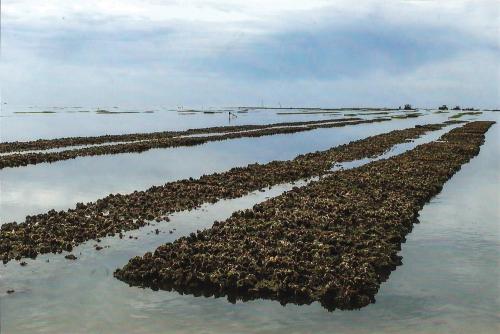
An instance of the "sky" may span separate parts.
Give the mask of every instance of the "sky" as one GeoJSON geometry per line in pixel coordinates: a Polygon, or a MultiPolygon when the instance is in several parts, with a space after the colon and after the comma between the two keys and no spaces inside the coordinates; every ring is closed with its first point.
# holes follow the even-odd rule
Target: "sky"
{"type": "Polygon", "coordinates": [[[345,107],[356,106],[397,106],[408,103],[421,107],[435,107],[442,104],[494,108],[500,107],[500,1],[422,0],[375,1],[275,0],[206,0],[176,1],[136,0],[43,0],[3,0],[1,4],[1,101],[16,105],[83,106],[108,105],[145,107],[152,106],[240,106],[244,105],[345,107]]]}

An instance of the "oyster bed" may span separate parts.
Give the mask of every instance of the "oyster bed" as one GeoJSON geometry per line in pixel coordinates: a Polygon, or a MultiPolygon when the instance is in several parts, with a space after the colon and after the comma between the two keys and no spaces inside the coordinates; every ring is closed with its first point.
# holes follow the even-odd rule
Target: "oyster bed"
{"type": "Polygon", "coordinates": [[[358,121],[362,118],[348,117],[348,118],[328,119],[312,121],[292,122],[284,122],[261,125],[250,125],[228,126],[189,129],[184,131],[168,131],[145,133],[136,133],[116,135],[89,136],[87,137],[70,137],[50,139],[41,139],[30,141],[22,141],[6,142],[0,143],[0,153],[4,153],[20,151],[42,150],[58,148],[69,146],[93,145],[117,142],[128,142],[150,140],[155,140],[179,136],[225,132],[233,132],[263,129],[274,127],[299,126],[312,125],[324,123],[347,121],[358,121]]]}
{"type": "Polygon", "coordinates": [[[0,229],[0,257],[4,262],[25,257],[34,258],[40,253],[71,251],[73,247],[85,241],[136,229],[147,224],[152,220],[161,221],[169,218],[165,217],[172,212],[195,208],[204,203],[213,203],[221,199],[240,197],[252,191],[281,183],[290,182],[327,173],[334,163],[353,160],[380,155],[395,145],[417,137],[428,131],[440,129],[448,123],[440,123],[398,130],[356,141],[327,150],[301,155],[290,161],[275,161],[265,164],[252,164],[242,168],[234,168],[226,172],[205,175],[198,179],[181,180],[124,195],[115,194],[87,204],[79,203],[76,208],[65,211],[52,210],[46,213],[32,216],[27,216],[25,222],[19,224],[14,222],[3,224],[0,229]]]}
{"type": "Polygon", "coordinates": [[[230,301],[263,298],[278,300],[283,304],[291,302],[300,304],[318,301],[329,310],[360,308],[373,302],[380,285],[401,262],[401,258],[397,253],[414,223],[418,222],[418,212],[433,196],[440,192],[445,182],[467,162],[479,153],[479,148],[484,142],[484,135],[494,122],[476,121],[452,130],[437,141],[422,145],[399,156],[374,162],[355,169],[335,172],[320,180],[254,206],[252,210],[239,211],[223,222],[215,222],[213,227],[160,247],[153,253],[131,259],[127,265],[115,272],[115,277],[132,285],[206,296],[227,296],[230,301]]]}
{"type": "Polygon", "coordinates": [[[290,126],[280,127],[271,127],[257,130],[238,132],[231,132],[218,135],[191,137],[166,137],[158,139],[132,142],[110,145],[93,146],[54,152],[41,152],[17,153],[0,156],[0,169],[11,167],[16,167],[30,165],[47,162],[50,163],[58,161],[73,159],[78,157],[116,154],[123,153],[138,153],[157,148],[166,148],[184,146],[193,146],[203,144],[208,142],[217,141],[247,137],[257,137],[281,134],[287,134],[311,130],[321,128],[328,128],[379,122],[390,121],[390,119],[385,119],[380,119],[331,122],[322,122],[318,124],[305,125],[302,127],[294,127],[290,126]]]}

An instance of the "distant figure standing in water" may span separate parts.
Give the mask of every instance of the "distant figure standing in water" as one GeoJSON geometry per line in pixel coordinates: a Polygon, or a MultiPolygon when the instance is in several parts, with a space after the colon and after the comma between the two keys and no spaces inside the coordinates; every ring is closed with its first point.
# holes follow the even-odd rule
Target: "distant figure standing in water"
{"type": "Polygon", "coordinates": [[[231,120],[231,117],[237,118],[237,115],[236,115],[230,111],[228,111],[228,119],[230,124],[231,120]]]}

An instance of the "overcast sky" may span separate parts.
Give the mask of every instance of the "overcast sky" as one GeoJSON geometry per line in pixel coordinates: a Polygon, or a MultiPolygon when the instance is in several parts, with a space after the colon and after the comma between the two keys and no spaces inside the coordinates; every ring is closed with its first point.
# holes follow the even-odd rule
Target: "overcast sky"
{"type": "Polygon", "coordinates": [[[32,0],[2,0],[2,47],[1,72],[2,100],[11,104],[38,105],[199,106],[265,105],[291,106],[397,106],[407,102],[419,106],[454,105],[492,107],[500,107],[500,1],[421,0],[401,1],[239,0],[161,1],[129,0],[106,1],[32,0]]]}

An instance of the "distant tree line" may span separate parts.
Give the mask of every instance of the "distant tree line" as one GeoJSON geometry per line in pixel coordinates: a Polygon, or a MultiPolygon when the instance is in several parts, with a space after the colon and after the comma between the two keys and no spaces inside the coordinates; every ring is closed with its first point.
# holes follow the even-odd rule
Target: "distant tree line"
{"type": "MultiPolygon", "coordinates": [[[[462,108],[458,105],[451,109],[456,111],[461,110],[468,111],[472,111],[477,110],[474,107],[462,108]]],[[[443,106],[439,107],[439,110],[448,110],[448,109],[447,105],[441,105],[443,106]]]]}
{"type": "MultiPolygon", "coordinates": [[[[458,110],[471,111],[478,110],[473,107],[463,108],[462,108],[458,105],[455,106],[455,107],[450,110],[458,110]]],[[[401,110],[410,111],[408,110],[413,110],[417,109],[415,108],[410,104],[405,104],[403,108],[400,105],[398,109],[401,110]]],[[[444,104],[444,105],[441,106],[437,108],[440,110],[449,110],[448,106],[444,104]]]]}

